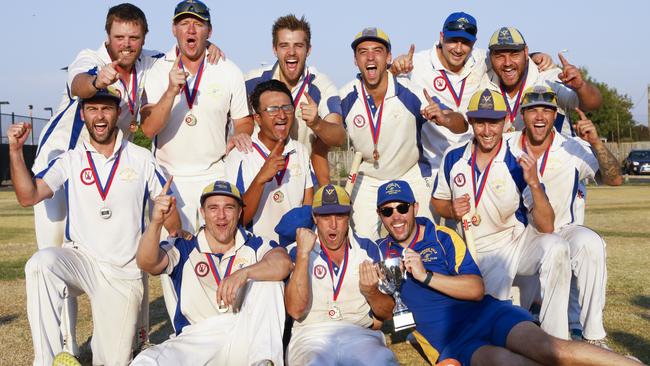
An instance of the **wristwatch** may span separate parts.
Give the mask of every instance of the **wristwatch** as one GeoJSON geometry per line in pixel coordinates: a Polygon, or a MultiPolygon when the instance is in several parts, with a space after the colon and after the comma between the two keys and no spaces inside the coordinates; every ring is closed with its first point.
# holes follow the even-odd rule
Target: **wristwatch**
{"type": "Polygon", "coordinates": [[[95,75],[95,76],[91,84],[92,84],[93,87],[98,91],[101,89],[96,86],[97,75],[95,75]]]}
{"type": "Polygon", "coordinates": [[[426,270],[427,275],[426,276],[423,282],[425,285],[429,286],[433,276],[433,272],[429,270],[426,270]]]}

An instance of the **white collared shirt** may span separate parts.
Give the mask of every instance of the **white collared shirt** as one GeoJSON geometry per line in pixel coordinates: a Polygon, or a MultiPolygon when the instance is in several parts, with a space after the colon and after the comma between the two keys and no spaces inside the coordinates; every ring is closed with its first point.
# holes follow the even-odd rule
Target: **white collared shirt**
{"type": "MultiPolygon", "coordinates": [[[[311,176],[311,163],[307,148],[302,144],[290,138],[284,148],[283,153],[287,158],[286,170],[279,184],[276,177],[264,185],[264,190],[261,197],[258,208],[248,229],[256,235],[278,241],[278,234],[273,230],[283,215],[293,208],[302,206],[306,189],[313,187],[311,176]]],[[[237,187],[242,194],[248,189],[266,161],[265,157],[256,149],[259,148],[267,157],[271,152],[259,139],[255,132],[252,137],[255,148],[253,152],[244,153],[235,149],[229,153],[225,160],[226,179],[237,187]]]]}
{"type": "MultiPolygon", "coordinates": [[[[184,89],[175,97],[166,125],[154,138],[153,143],[154,153],[162,168],[169,174],[183,177],[219,173],[218,160],[225,156],[226,149],[229,118],[235,120],[243,118],[250,114],[246,97],[243,75],[237,66],[230,60],[220,60],[215,66],[204,60],[204,67],[191,112],[196,118],[196,124],[192,127],[185,122],[185,118],[190,113],[184,89]]],[[[157,103],[168,87],[169,73],[176,58],[176,45],[152,67],[145,84],[147,103],[157,103]]],[[[197,75],[191,75],[187,80],[186,86],[192,90],[197,75]]]]}
{"type": "Polygon", "coordinates": [[[481,172],[475,169],[476,189],[478,194],[481,180],[486,179],[482,193],[477,207],[472,180],[472,168],[471,164],[472,150],[472,141],[453,146],[445,154],[434,185],[433,197],[442,200],[452,200],[466,194],[470,196],[470,213],[480,216],[480,224],[472,226],[472,230],[478,251],[483,252],[501,248],[518,240],[528,223],[527,212],[532,209],[533,202],[530,190],[523,177],[523,173],[504,136],[500,150],[494,158],[486,178],[487,167],[481,172]]]}
{"type": "Polygon", "coordinates": [[[47,168],[34,177],[43,180],[53,192],[63,187],[66,193],[68,210],[65,233],[65,238],[100,263],[103,269],[110,270],[117,278],[138,278],[142,275],[135,262],[135,255],[140,237],[145,228],[145,204],[161,193],[165,180],[150,151],[124,140],[119,131],[113,154],[107,159],[89,143],[83,143],[74,149],[62,154],[51,162],[47,168]],[[96,179],[89,161],[88,154],[92,157],[101,186],[108,187],[108,193],[103,201],[96,184],[96,179]],[[110,210],[110,218],[105,219],[99,214],[102,208],[110,210]],[[116,168],[112,181],[108,178],[115,164],[116,168]],[[119,156],[119,163],[115,163],[119,156]]]}
{"type": "MultiPolygon", "coordinates": [[[[88,133],[79,116],[80,107],[77,96],[73,97],[70,90],[74,77],[82,73],[87,73],[91,75],[96,75],[102,67],[112,62],[104,43],[97,50],[85,49],[81,51],[67,69],[68,77],[66,88],[62,94],[61,101],[57,110],[42,130],[39,139],[39,146],[32,170],[36,174],[47,167],[48,162],[60,154],[77,146],[84,141],[89,141],[88,133]]],[[[162,54],[158,51],[148,50],[143,49],[141,54],[134,65],[137,76],[135,118],[139,120],[138,113],[147,72],[162,54]]],[[[118,117],[117,125],[127,139],[132,140],[132,135],[129,129],[130,124],[134,117],[129,108],[128,100],[132,86],[132,79],[128,85],[128,92],[119,80],[113,85],[121,94],[122,100],[120,106],[122,111],[118,117]]]]}
{"type": "Polygon", "coordinates": [[[216,295],[218,288],[217,277],[221,281],[228,273],[229,266],[231,273],[259,262],[276,244],[256,236],[239,227],[235,236],[235,245],[222,255],[212,254],[206,236],[205,229],[201,228],[197,234],[190,240],[179,238],[171,238],[160,243],[160,247],[166,252],[169,260],[164,272],[169,275],[174,283],[178,303],[173,321],[177,334],[181,333],[183,327],[190,324],[195,324],[205,319],[218,314],[217,308],[216,295]]]}

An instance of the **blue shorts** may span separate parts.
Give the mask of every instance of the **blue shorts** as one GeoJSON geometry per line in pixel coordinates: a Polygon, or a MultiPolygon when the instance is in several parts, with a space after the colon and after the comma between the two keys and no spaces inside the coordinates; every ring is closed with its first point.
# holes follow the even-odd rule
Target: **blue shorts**
{"type": "Polygon", "coordinates": [[[447,358],[455,358],[463,365],[471,365],[471,360],[472,356],[477,349],[485,345],[491,345],[501,347],[505,347],[507,336],[515,325],[525,321],[532,321],[533,319],[529,312],[522,308],[517,306],[513,306],[510,301],[500,301],[488,295],[486,295],[482,301],[481,312],[464,324],[463,328],[454,339],[441,351],[439,359],[441,360],[447,358]]]}

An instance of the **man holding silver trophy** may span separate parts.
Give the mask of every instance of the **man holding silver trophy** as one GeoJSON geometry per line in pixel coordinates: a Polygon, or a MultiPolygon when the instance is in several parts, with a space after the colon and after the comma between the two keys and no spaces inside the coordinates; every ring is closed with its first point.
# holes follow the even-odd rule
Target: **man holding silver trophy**
{"type": "Polygon", "coordinates": [[[316,233],[309,228],[301,227],[296,230],[296,243],[288,246],[289,254],[295,265],[285,291],[285,302],[287,313],[295,319],[292,335],[287,351],[287,365],[398,365],[395,356],[386,345],[384,336],[379,329],[382,321],[390,318],[395,303],[391,297],[379,291],[378,286],[379,279],[377,268],[373,263],[381,260],[377,244],[368,239],[358,237],[349,227],[351,205],[350,198],[343,188],[329,184],[322,187],[315,193],[312,210],[312,216],[316,226],[316,233]]]}
{"type": "Polygon", "coordinates": [[[484,294],[484,286],[480,272],[460,236],[451,229],[436,225],[428,219],[416,216],[419,207],[408,184],[403,181],[391,181],[381,186],[378,192],[377,207],[383,224],[389,233],[387,237],[378,241],[380,251],[385,258],[401,258],[406,276],[400,292],[405,303],[413,314],[417,330],[413,333],[430,362],[434,365],[439,359],[454,358],[464,365],[518,365],[541,364],[599,365],[638,365],[633,360],[587,343],[563,340],[550,336],[532,322],[532,316],[522,308],[514,306],[508,301],[501,301],[484,294]]]}

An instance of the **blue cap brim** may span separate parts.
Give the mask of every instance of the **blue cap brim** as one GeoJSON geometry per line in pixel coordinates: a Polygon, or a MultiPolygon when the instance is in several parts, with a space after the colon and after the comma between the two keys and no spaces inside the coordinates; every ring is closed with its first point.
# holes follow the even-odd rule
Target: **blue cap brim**
{"type": "Polygon", "coordinates": [[[387,203],[396,202],[402,202],[404,203],[411,204],[415,203],[415,200],[406,199],[398,197],[392,197],[390,198],[384,199],[383,201],[379,201],[377,202],[377,206],[378,208],[382,206],[387,203]]]}
{"type": "Polygon", "coordinates": [[[507,113],[506,111],[483,110],[480,110],[476,111],[470,111],[465,114],[469,118],[483,119],[498,120],[502,119],[506,117],[507,113]]]}
{"type": "Polygon", "coordinates": [[[463,31],[444,31],[443,29],[443,37],[446,38],[462,38],[467,40],[471,42],[475,42],[476,40],[476,36],[470,34],[470,33],[463,31]]]}
{"type": "Polygon", "coordinates": [[[343,214],[348,213],[351,211],[351,206],[346,206],[338,204],[331,204],[329,205],[325,205],[318,207],[312,209],[312,212],[317,215],[339,214],[343,214]]]}

